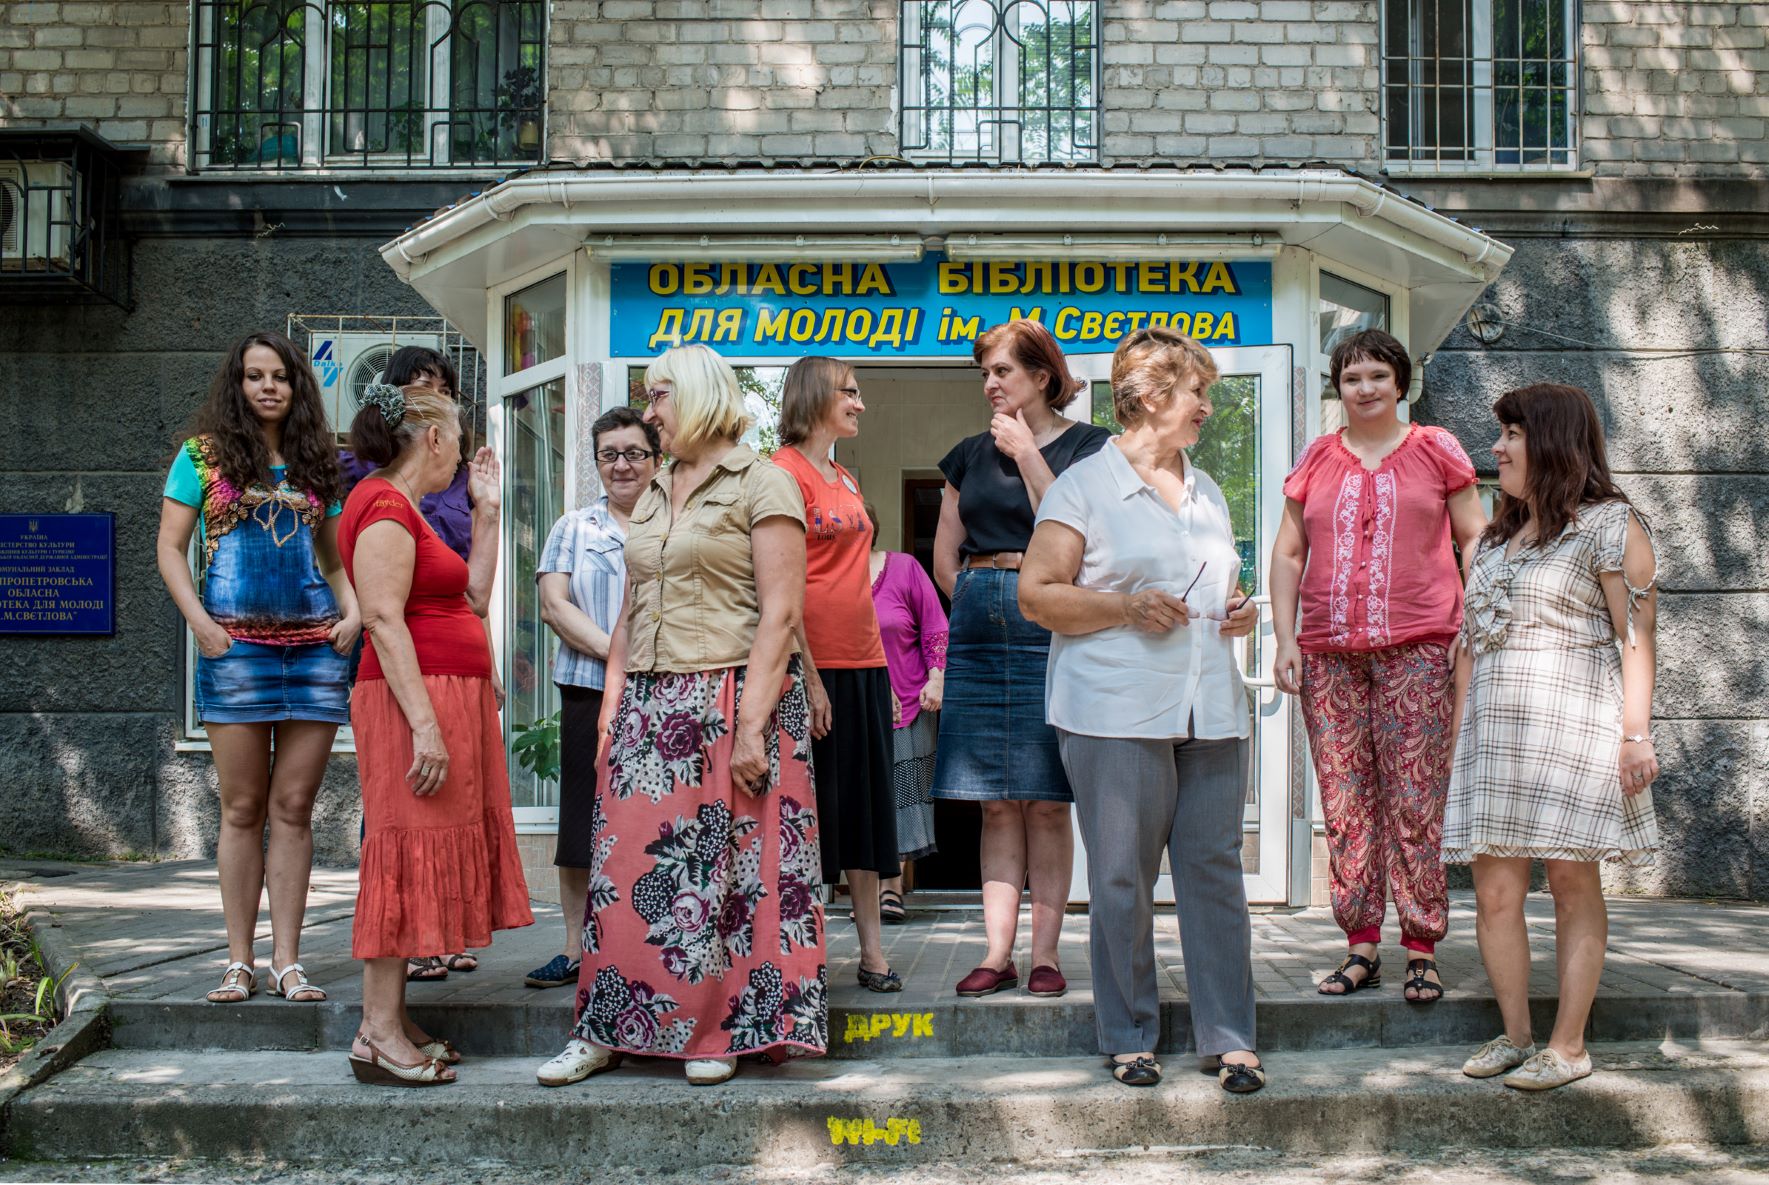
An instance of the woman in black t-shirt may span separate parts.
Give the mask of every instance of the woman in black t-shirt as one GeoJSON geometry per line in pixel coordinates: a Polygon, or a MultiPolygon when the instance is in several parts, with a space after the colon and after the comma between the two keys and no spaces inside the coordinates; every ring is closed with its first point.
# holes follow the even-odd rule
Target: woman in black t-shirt
{"type": "Polygon", "coordinates": [[[982,963],[956,986],[962,996],[982,996],[1019,984],[1013,957],[1021,887],[1029,882],[1032,901],[1032,970],[1025,989],[1034,996],[1060,996],[1067,990],[1056,951],[1072,873],[1073,849],[1069,806],[1073,797],[1045,711],[1045,684],[1050,634],[1021,616],[1017,596],[1020,563],[1032,534],[1037,504],[1059,473],[1104,445],[1110,433],[1061,416],[1082,385],[1069,374],[1061,349],[1044,325],[1020,319],[992,328],[978,338],[973,351],[993,415],[989,430],[958,442],[939,464],[946,479],[935,545],[935,577],[952,603],[946,680],[933,797],[982,803],[981,873],[988,950],[982,963]]]}

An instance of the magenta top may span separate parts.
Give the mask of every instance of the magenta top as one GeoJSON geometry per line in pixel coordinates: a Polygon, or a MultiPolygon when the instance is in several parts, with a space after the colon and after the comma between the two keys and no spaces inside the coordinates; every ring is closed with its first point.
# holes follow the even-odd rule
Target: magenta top
{"type": "Polygon", "coordinates": [[[874,603],[891,686],[902,708],[896,728],[909,727],[920,713],[919,696],[928,679],[930,669],[945,669],[949,633],[948,622],[933,584],[920,564],[909,554],[890,552],[873,587],[874,603]]]}
{"type": "Polygon", "coordinates": [[[1285,497],[1301,504],[1308,554],[1301,584],[1299,646],[1306,653],[1368,651],[1417,642],[1452,643],[1461,625],[1463,588],[1452,547],[1447,497],[1475,483],[1475,468],[1454,436],[1442,428],[1413,424],[1404,439],[1375,470],[1367,470],[1336,433],[1320,436],[1306,448],[1282,486],[1285,497]]]}

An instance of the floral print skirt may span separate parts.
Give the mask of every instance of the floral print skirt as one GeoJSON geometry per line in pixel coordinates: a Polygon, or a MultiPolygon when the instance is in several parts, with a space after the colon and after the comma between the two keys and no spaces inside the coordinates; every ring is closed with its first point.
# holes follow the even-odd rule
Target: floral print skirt
{"type": "Polygon", "coordinates": [[[757,793],[734,788],[729,767],[745,673],[741,667],[686,673],[632,673],[627,677],[600,770],[574,1036],[597,1045],[640,1055],[689,1059],[771,1052],[776,1056],[827,1051],[828,1023],[823,915],[818,893],[819,849],[804,686],[795,657],[766,739],[770,769],[766,787],[757,793]]]}

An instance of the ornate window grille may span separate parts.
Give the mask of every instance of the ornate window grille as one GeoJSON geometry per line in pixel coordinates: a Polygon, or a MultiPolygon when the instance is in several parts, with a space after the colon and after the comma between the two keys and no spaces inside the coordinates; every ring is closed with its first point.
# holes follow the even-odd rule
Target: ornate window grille
{"type": "Polygon", "coordinates": [[[132,307],[132,258],[118,227],[117,193],[121,167],[119,150],[89,130],[0,129],[0,301],[108,301],[126,309],[132,307]]]}
{"type": "Polygon", "coordinates": [[[1383,24],[1384,159],[1391,169],[1451,172],[1564,171],[1578,167],[1578,116],[1580,105],[1578,0],[1386,0],[1383,24]]]}
{"type": "Polygon", "coordinates": [[[947,162],[1034,163],[1092,163],[1099,157],[1101,4],[1098,0],[904,0],[899,27],[900,153],[907,158],[947,162]]]}
{"type": "Polygon", "coordinates": [[[541,0],[194,0],[193,163],[203,171],[472,169],[537,163],[544,157],[546,6],[541,0]]]}

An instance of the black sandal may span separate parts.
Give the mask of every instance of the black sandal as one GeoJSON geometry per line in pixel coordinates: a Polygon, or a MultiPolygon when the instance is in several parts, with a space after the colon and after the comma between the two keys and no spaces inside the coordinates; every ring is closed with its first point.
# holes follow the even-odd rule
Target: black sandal
{"type": "Polygon", "coordinates": [[[1226,1092],[1242,1094],[1255,1092],[1265,1086],[1266,1078],[1263,1066],[1238,1063],[1220,1063],[1218,1071],[1218,1079],[1221,1086],[1226,1092]]]}
{"type": "Polygon", "coordinates": [[[1161,1067],[1152,1056],[1139,1055],[1128,1061],[1112,1060],[1112,1074],[1117,1081],[1127,1086],[1140,1087],[1157,1085],[1161,1079],[1161,1067]]]}
{"type": "Polygon", "coordinates": [[[901,992],[904,987],[901,977],[893,970],[888,970],[882,973],[869,971],[861,967],[856,974],[860,985],[875,993],[892,993],[901,992]]]}
{"type": "Polygon", "coordinates": [[[1336,970],[1317,985],[1318,994],[1330,996],[1347,996],[1365,988],[1378,988],[1381,984],[1381,960],[1379,956],[1373,962],[1361,955],[1349,953],[1336,970]],[[1345,970],[1354,966],[1362,966],[1367,972],[1363,979],[1355,981],[1344,974],[1345,970]],[[1326,990],[1332,984],[1343,984],[1343,990],[1335,992],[1326,990]]]}
{"type": "Polygon", "coordinates": [[[1444,989],[1441,983],[1434,983],[1426,978],[1426,973],[1438,970],[1434,959],[1421,957],[1409,960],[1406,965],[1408,976],[1403,985],[1403,989],[1416,991],[1417,995],[1406,997],[1409,1003],[1432,1004],[1443,997],[1444,989]]]}
{"type": "Polygon", "coordinates": [[[881,921],[886,924],[903,924],[907,918],[902,896],[895,891],[886,889],[880,891],[880,911],[881,921]]]}

